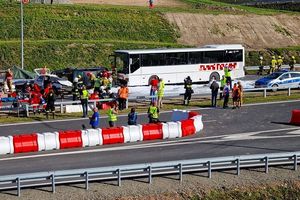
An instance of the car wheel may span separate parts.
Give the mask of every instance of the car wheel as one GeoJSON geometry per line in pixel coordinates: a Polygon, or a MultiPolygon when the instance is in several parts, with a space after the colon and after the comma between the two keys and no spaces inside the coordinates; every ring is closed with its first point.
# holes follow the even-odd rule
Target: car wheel
{"type": "Polygon", "coordinates": [[[272,86],[272,91],[275,92],[278,90],[278,86],[279,85],[275,84],[273,85],[272,86]]]}
{"type": "Polygon", "coordinates": [[[220,81],[220,76],[218,72],[214,72],[212,73],[211,74],[209,79],[210,83],[213,79],[217,81],[220,81]]]}

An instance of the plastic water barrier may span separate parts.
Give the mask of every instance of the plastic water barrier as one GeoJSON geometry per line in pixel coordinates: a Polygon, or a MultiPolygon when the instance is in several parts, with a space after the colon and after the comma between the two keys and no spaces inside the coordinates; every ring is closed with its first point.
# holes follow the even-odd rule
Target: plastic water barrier
{"type": "MultiPolygon", "coordinates": [[[[50,132],[16,135],[12,136],[0,137],[0,154],[8,154],[30,152],[54,150],[58,149],[75,148],[87,147],[110,144],[124,143],[150,140],[167,139],[178,138],[193,135],[200,132],[203,128],[202,117],[199,113],[191,111],[190,112],[183,110],[174,110],[171,117],[173,119],[169,122],[163,123],[155,123],[139,125],[134,125],[118,127],[98,129],[74,130],[67,130],[56,132],[50,132]]],[[[293,111],[293,115],[291,122],[297,123],[300,111],[293,111]]]]}

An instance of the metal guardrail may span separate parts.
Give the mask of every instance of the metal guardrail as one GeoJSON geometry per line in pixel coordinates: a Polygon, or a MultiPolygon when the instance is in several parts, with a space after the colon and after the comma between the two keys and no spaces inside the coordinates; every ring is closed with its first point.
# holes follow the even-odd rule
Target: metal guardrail
{"type": "Polygon", "coordinates": [[[297,170],[297,168],[300,152],[291,152],[289,153],[280,153],[262,154],[209,158],[159,162],[127,165],[105,167],[80,169],[52,171],[2,176],[0,176],[0,190],[6,190],[17,189],[17,195],[20,196],[22,188],[48,186],[52,186],[52,192],[55,193],[55,186],[59,184],[78,183],[84,183],[87,190],[91,181],[117,180],[117,186],[121,186],[121,180],[126,178],[143,177],[148,178],[148,183],[152,184],[152,177],[155,176],[168,175],[172,174],[174,175],[178,174],[178,180],[183,181],[183,173],[200,172],[207,172],[208,178],[212,178],[212,171],[232,170],[236,170],[236,175],[240,175],[240,170],[244,168],[257,168],[262,167],[265,169],[265,173],[268,173],[270,166],[287,165],[292,165],[294,170],[297,170]]]}

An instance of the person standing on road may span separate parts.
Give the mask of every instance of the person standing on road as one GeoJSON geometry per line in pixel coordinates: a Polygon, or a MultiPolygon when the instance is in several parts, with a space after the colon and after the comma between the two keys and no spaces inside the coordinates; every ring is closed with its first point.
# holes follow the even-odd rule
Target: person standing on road
{"type": "Polygon", "coordinates": [[[224,68],[224,73],[226,80],[227,84],[228,82],[230,86],[230,89],[232,89],[232,85],[231,72],[231,68],[230,70],[227,64],[224,68]]]}
{"type": "Polygon", "coordinates": [[[237,107],[238,95],[238,87],[236,83],[235,82],[232,90],[232,95],[233,105],[232,109],[235,109],[237,107]]]}
{"type": "Polygon", "coordinates": [[[158,101],[158,107],[161,109],[163,105],[162,99],[163,99],[164,94],[165,84],[162,78],[159,79],[158,93],[157,91],[158,101]]]}
{"type": "Polygon", "coordinates": [[[127,109],[126,108],[126,104],[128,96],[129,90],[127,86],[123,85],[121,85],[121,87],[118,91],[118,95],[119,99],[118,97],[119,103],[119,110],[127,109]]]}
{"type": "Polygon", "coordinates": [[[211,105],[212,107],[216,107],[217,105],[217,99],[219,88],[219,84],[215,81],[217,80],[213,80],[213,81],[210,86],[211,92],[211,99],[212,97],[211,101],[211,105]]]}
{"type": "Polygon", "coordinates": [[[91,118],[90,116],[90,124],[93,129],[95,129],[99,127],[100,117],[98,112],[98,108],[96,106],[93,110],[93,114],[91,118]]]}
{"type": "Polygon", "coordinates": [[[83,118],[87,117],[88,113],[88,104],[89,94],[85,86],[83,86],[82,89],[80,98],[83,112],[83,116],[82,116],[83,118]]]}
{"type": "Polygon", "coordinates": [[[229,82],[227,82],[223,90],[223,99],[224,97],[223,107],[224,109],[228,108],[228,104],[230,91],[230,87],[229,82]]]}
{"type": "Polygon", "coordinates": [[[150,87],[151,85],[150,90],[150,94],[151,102],[156,102],[156,93],[158,89],[158,85],[159,81],[158,78],[153,78],[150,82],[150,87]]]}
{"type": "Polygon", "coordinates": [[[148,112],[149,123],[155,123],[159,122],[159,109],[156,104],[156,102],[152,102],[149,108],[148,107],[148,111],[147,114],[148,112]]]}
{"type": "Polygon", "coordinates": [[[137,113],[135,112],[135,108],[131,108],[131,110],[129,114],[128,115],[128,125],[136,125],[137,123],[137,113]]]}
{"type": "Polygon", "coordinates": [[[294,56],[291,56],[290,63],[289,61],[290,71],[294,71],[295,68],[294,68],[296,64],[296,60],[294,56]]]}
{"type": "Polygon", "coordinates": [[[185,90],[184,99],[184,105],[189,105],[190,99],[191,101],[191,96],[193,92],[192,85],[192,80],[189,75],[188,77],[184,79],[184,86],[185,90]]]}
{"type": "Polygon", "coordinates": [[[48,119],[49,112],[52,112],[53,118],[54,120],[55,106],[55,101],[56,99],[54,91],[52,88],[50,88],[49,93],[48,92],[46,100],[47,102],[46,107],[45,111],[46,109],[46,118],[48,119]]]}
{"type": "Polygon", "coordinates": [[[276,56],[272,56],[271,64],[269,74],[270,74],[274,73],[277,66],[277,61],[275,57],[276,56]]]}
{"type": "Polygon", "coordinates": [[[279,56],[278,55],[277,66],[277,70],[279,71],[280,70],[283,63],[283,57],[279,56]]]}
{"type": "Polygon", "coordinates": [[[107,115],[108,113],[108,118],[109,126],[111,127],[115,127],[116,125],[118,111],[117,106],[116,104],[113,104],[110,109],[109,108],[107,115]]]}
{"type": "Polygon", "coordinates": [[[263,71],[264,67],[263,62],[263,58],[262,54],[259,58],[259,72],[258,70],[257,75],[263,75],[263,71]]]}
{"type": "Polygon", "coordinates": [[[243,87],[240,81],[238,81],[237,85],[238,83],[238,98],[237,103],[239,109],[242,105],[243,101],[243,87]]]}
{"type": "Polygon", "coordinates": [[[223,95],[223,90],[226,84],[226,80],[225,75],[223,75],[221,80],[220,81],[220,86],[221,84],[220,89],[220,101],[223,97],[222,93],[223,95]]]}

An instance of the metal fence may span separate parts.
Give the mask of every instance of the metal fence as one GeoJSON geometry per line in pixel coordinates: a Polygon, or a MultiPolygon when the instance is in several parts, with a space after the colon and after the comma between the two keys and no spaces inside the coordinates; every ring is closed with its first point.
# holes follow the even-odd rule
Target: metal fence
{"type": "Polygon", "coordinates": [[[178,175],[178,180],[182,182],[184,173],[201,172],[206,172],[208,178],[212,178],[212,172],[226,170],[236,170],[236,175],[240,175],[240,170],[246,168],[259,168],[263,167],[265,173],[268,173],[270,166],[289,165],[293,166],[293,170],[297,170],[297,168],[300,152],[291,152],[289,153],[280,153],[262,154],[250,155],[234,156],[210,158],[171,161],[126,165],[106,167],[93,168],[75,169],[71,170],[51,171],[42,172],[0,176],[0,190],[6,190],[17,189],[17,195],[20,196],[22,188],[47,186],[52,186],[52,192],[55,193],[55,186],[59,184],[78,183],[84,183],[86,189],[88,190],[90,182],[95,181],[116,180],[116,185],[121,186],[122,179],[142,177],[147,178],[151,185],[153,176],[172,175],[178,175]]]}

